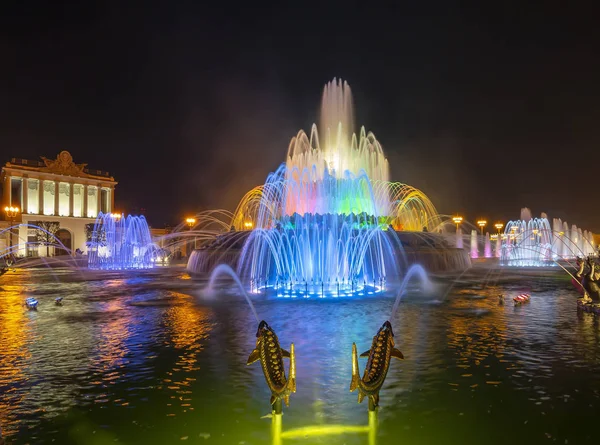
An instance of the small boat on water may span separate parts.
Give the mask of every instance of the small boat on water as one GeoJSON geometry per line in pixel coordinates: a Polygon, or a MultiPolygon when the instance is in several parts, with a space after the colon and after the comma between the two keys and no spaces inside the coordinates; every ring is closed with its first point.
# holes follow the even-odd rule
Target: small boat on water
{"type": "Polygon", "coordinates": [[[38,302],[38,300],[32,297],[30,297],[25,300],[25,306],[30,310],[37,310],[38,302]]]}
{"type": "Polygon", "coordinates": [[[515,305],[519,305],[527,303],[529,303],[530,299],[530,296],[531,295],[523,293],[525,294],[521,294],[513,298],[513,300],[515,305]]]}
{"type": "Polygon", "coordinates": [[[598,303],[584,303],[582,299],[578,299],[577,302],[577,306],[578,310],[580,310],[584,312],[593,313],[599,315],[600,315],[600,304],[598,303]]]}

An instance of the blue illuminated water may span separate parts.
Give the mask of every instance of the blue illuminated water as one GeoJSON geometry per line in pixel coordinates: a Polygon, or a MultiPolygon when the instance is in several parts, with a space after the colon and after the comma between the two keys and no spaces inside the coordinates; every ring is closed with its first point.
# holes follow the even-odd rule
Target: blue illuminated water
{"type": "Polygon", "coordinates": [[[88,267],[92,269],[113,270],[136,269],[147,269],[153,267],[160,250],[152,240],[149,227],[144,216],[106,214],[100,213],[96,219],[90,239],[87,244],[88,248],[88,267]]]}

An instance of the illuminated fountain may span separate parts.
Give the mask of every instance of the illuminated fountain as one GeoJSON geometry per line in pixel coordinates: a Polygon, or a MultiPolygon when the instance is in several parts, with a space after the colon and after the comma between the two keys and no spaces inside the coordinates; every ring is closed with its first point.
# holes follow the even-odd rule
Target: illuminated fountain
{"type": "Polygon", "coordinates": [[[396,256],[401,244],[393,228],[411,226],[420,231],[429,224],[435,224],[436,211],[424,194],[406,185],[389,183],[389,166],[380,144],[373,134],[362,128],[357,136],[353,131],[352,95],[348,83],[333,81],[325,86],[321,110],[321,138],[315,124],[308,137],[302,130],[290,141],[286,162],[275,172],[269,175],[259,194],[252,193],[247,205],[242,205],[236,213],[251,218],[254,228],[242,252],[238,269],[241,275],[250,275],[252,291],[272,285],[283,295],[322,296],[326,294],[341,295],[362,290],[367,284],[374,290],[381,290],[389,274],[398,275],[396,256]]]}
{"type": "Polygon", "coordinates": [[[511,266],[541,266],[553,264],[551,244],[552,242],[552,231],[546,216],[543,212],[541,218],[532,218],[531,211],[527,208],[521,209],[521,219],[516,221],[509,221],[505,229],[505,241],[502,246],[501,257],[501,264],[511,266]]]}
{"type": "Polygon", "coordinates": [[[541,218],[532,218],[531,210],[524,207],[521,211],[521,219],[516,221],[510,221],[506,226],[502,240],[500,261],[502,265],[513,266],[549,266],[554,265],[556,260],[573,258],[577,256],[587,256],[595,252],[592,232],[583,231],[574,224],[570,231],[568,225],[559,219],[554,219],[551,227],[546,214],[542,213],[541,218]]]}
{"type": "Polygon", "coordinates": [[[492,249],[491,245],[490,236],[489,232],[487,232],[485,237],[484,252],[484,257],[487,258],[491,258],[492,256],[492,249]]]}
{"type": "Polygon", "coordinates": [[[476,229],[471,231],[470,246],[470,254],[471,258],[475,259],[479,257],[478,244],[477,237],[477,233],[476,229]]]}
{"type": "Polygon", "coordinates": [[[92,269],[114,270],[133,269],[142,269],[153,268],[157,254],[161,251],[152,241],[148,225],[144,216],[126,216],[115,214],[106,214],[100,213],[95,221],[88,245],[88,267],[92,269]]]}
{"type": "MultiPolygon", "coordinates": [[[[251,190],[244,196],[233,215],[230,233],[218,236],[215,242],[194,251],[188,262],[188,270],[195,272],[210,271],[211,257],[219,257],[235,268],[240,276],[249,280],[251,293],[268,288],[285,297],[340,296],[349,295],[367,288],[366,293],[381,291],[389,278],[401,276],[409,262],[418,262],[421,247],[427,250],[427,260],[433,264],[443,262],[433,258],[444,242],[441,235],[433,233],[410,236],[406,232],[436,232],[442,223],[434,206],[423,192],[406,184],[389,181],[389,166],[381,145],[373,134],[362,128],[354,134],[352,95],[348,84],[334,79],[324,87],[319,128],[314,124],[309,134],[299,131],[289,144],[285,162],[274,172],[269,174],[265,183],[251,190]],[[412,248],[411,259],[407,260],[406,251],[412,248]],[[223,255],[223,245],[227,250],[227,259],[223,255]]],[[[460,267],[464,265],[462,250],[453,249],[461,256],[460,267]]],[[[453,255],[443,255],[445,261],[453,255]]]]}

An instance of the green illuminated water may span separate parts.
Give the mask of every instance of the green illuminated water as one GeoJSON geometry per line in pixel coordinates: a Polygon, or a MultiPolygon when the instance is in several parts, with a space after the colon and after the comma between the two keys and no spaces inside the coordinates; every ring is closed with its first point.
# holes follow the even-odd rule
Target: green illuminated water
{"type": "MultiPolygon", "coordinates": [[[[231,286],[219,292],[220,303],[202,302],[200,289],[204,284],[177,270],[108,274],[54,269],[11,272],[0,279],[0,425],[9,444],[64,444],[272,444],[268,402],[269,394],[259,365],[246,366],[246,360],[255,343],[256,321],[244,300],[231,286]],[[38,312],[27,312],[21,304],[28,295],[40,300],[38,312]],[[52,305],[57,296],[66,297],[63,308],[52,305]]],[[[576,294],[565,274],[558,271],[516,275],[512,272],[474,271],[445,296],[442,286],[436,296],[422,296],[416,290],[407,295],[393,321],[397,346],[407,358],[402,362],[393,361],[383,390],[376,444],[416,444],[599,443],[592,419],[600,406],[600,328],[594,315],[576,313],[576,294]],[[514,294],[531,290],[532,302],[522,307],[498,306],[497,293],[514,294]]],[[[368,426],[367,402],[357,405],[355,393],[349,393],[352,342],[357,342],[359,352],[369,348],[372,336],[390,314],[394,296],[348,300],[257,300],[257,313],[275,329],[284,348],[294,341],[297,358],[297,393],[292,396],[290,408],[284,409],[282,432],[304,427],[338,425],[368,426]]],[[[280,444],[368,444],[368,434],[356,432],[340,435],[281,440],[280,444]]]]}

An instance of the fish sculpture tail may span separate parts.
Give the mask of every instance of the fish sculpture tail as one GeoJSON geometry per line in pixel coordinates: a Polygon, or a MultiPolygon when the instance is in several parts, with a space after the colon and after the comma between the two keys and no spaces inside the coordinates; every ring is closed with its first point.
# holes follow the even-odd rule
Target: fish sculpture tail
{"type": "MultiPolygon", "coordinates": [[[[350,386],[350,391],[352,392],[359,388],[359,382],[360,378],[359,373],[359,364],[358,359],[357,348],[355,343],[353,343],[352,350],[352,378],[350,386]]],[[[360,394],[360,388],[359,391],[360,394]]]]}
{"type": "Polygon", "coordinates": [[[287,382],[287,386],[289,391],[295,393],[296,391],[296,373],[295,350],[294,345],[295,344],[291,343],[290,350],[290,361],[289,378],[287,382]]]}

